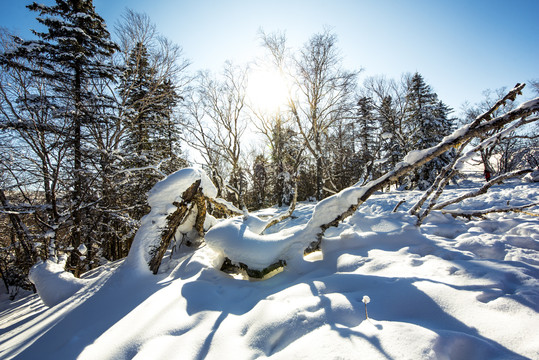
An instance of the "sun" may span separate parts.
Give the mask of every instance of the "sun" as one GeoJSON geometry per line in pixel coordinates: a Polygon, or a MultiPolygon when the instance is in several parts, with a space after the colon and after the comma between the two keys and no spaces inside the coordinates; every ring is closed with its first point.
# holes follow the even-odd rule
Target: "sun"
{"type": "Polygon", "coordinates": [[[257,68],[253,68],[249,73],[247,89],[247,96],[248,100],[255,110],[267,112],[277,112],[287,104],[289,91],[286,80],[282,73],[276,69],[264,68],[259,67],[257,68]]]}

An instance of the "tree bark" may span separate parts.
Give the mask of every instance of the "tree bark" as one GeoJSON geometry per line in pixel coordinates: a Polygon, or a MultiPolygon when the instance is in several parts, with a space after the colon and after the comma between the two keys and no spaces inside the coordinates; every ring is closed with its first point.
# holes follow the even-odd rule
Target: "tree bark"
{"type": "MultiPolygon", "coordinates": [[[[149,263],[150,270],[155,274],[157,274],[159,268],[163,257],[171,241],[174,237],[176,230],[184,221],[189,210],[189,204],[192,203],[199,190],[201,180],[196,180],[182,195],[182,199],[181,203],[173,203],[178,207],[175,211],[167,217],[167,223],[166,228],[162,231],[160,244],[153,255],[149,263]]],[[[199,223],[201,221],[197,219],[199,223]]]]}

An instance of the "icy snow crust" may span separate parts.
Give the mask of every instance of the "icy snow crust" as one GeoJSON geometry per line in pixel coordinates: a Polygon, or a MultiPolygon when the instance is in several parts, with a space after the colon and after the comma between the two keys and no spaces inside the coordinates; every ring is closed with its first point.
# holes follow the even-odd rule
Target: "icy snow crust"
{"type": "MultiPolygon", "coordinates": [[[[297,358],[314,359],[510,359],[539,358],[539,238],[539,217],[520,213],[499,213],[469,222],[433,211],[421,229],[413,226],[415,219],[405,212],[421,194],[417,192],[376,193],[339,227],[328,229],[322,242],[322,254],[307,261],[297,258],[281,273],[265,281],[238,280],[217,270],[223,255],[218,245],[204,247],[194,252],[185,249],[165,256],[160,275],[151,275],[136,249],[124,263],[101,267],[85,277],[86,285],[69,298],[49,308],[34,294],[11,303],[0,297],[0,359],[247,359],[260,358],[283,359],[297,358]],[[390,212],[401,198],[407,199],[396,214],[390,212]],[[369,319],[365,318],[364,296],[369,297],[368,309],[369,319]]],[[[270,255],[291,254],[285,247],[308,239],[306,235],[321,222],[331,220],[329,209],[338,212],[357,196],[357,189],[338,201],[335,197],[325,201],[328,208],[308,203],[299,204],[295,216],[269,229],[265,235],[261,235],[265,219],[287,209],[266,209],[246,219],[237,218],[219,222],[212,231],[218,241],[234,244],[228,237],[236,237],[243,228],[242,238],[256,241],[275,241],[270,255]]],[[[473,210],[521,205],[539,201],[539,183],[513,180],[492,188],[487,194],[467,200],[449,209],[473,210]]],[[[161,185],[173,199],[152,191],[152,213],[145,218],[143,232],[151,235],[151,219],[158,219],[171,211],[168,206],[179,194],[169,187],[173,182],[165,180],[161,185]]],[[[460,187],[451,187],[440,202],[482,186],[479,172],[476,178],[460,181],[460,187]]],[[[189,182],[201,176],[195,170],[188,170],[189,182]]],[[[259,248],[244,251],[249,254],[271,250],[259,248]]],[[[538,206],[525,210],[537,214],[538,206]]],[[[140,244],[144,243],[142,235],[136,234],[140,244]]],[[[263,264],[264,256],[255,259],[263,264]]]]}

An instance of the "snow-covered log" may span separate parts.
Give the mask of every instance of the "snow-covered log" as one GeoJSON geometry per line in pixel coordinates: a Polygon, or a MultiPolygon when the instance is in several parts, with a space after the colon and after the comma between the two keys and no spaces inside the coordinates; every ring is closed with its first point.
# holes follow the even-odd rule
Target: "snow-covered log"
{"type": "MultiPolygon", "coordinates": [[[[155,275],[157,273],[163,257],[171,241],[175,235],[177,229],[186,219],[191,204],[195,203],[195,197],[198,193],[200,197],[200,178],[189,187],[182,193],[182,199],[181,203],[175,202],[172,204],[178,208],[173,213],[167,216],[166,220],[166,224],[161,233],[161,238],[159,246],[152,251],[152,257],[149,263],[150,268],[155,275]]],[[[197,218],[194,227],[200,229],[200,217],[197,212],[197,218]]]]}
{"type": "Polygon", "coordinates": [[[531,216],[539,216],[538,214],[530,212],[524,211],[524,209],[539,205],[539,203],[533,203],[515,207],[495,208],[480,210],[465,211],[455,210],[442,210],[442,213],[451,215],[454,217],[464,217],[468,219],[477,218],[483,218],[486,214],[496,213],[517,212],[524,213],[531,216]]]}
{"type": "MultiPolygon", "coordinates": [[[[470,139],[495,129],[499,129],[516,120],[525,118],[534,113],[539,112],[539,97],[524,103],[503,115],[490,119],[491,111],[479,116],[475,121],[456,130],[437,145],[428,149],[412,151],[406,155],[403,161],[397,164],[393,170],[363,186],[355,185],[343,190],[339,193],[323,200],[317,206],[311,220],[307,226],[313,229],[318,227],[317,238],[306,251],[312,251],[318,248],[325,232],[329,228],[337,225],[356,211],[359,206],[363,203],[374,193],[395,182],[401,177],[420,167],[454,147],[470,139]],[[332,213],[337,215],[329,222],[316,216],[318,209],[326,206],[332,207],[332,213]],[[481,120],[489,120],[482,123],[481,120]]],[[[513,98],[520,92],[524,85],[518,83],[504,99],[513,98]]]]}

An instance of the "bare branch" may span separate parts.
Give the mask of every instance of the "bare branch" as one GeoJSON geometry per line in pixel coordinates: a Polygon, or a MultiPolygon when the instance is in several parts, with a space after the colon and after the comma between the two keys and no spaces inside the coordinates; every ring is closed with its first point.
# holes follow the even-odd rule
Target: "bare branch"
{"type": "Polygon", "coordinates": [[[518,212],[523,213],[527,215],[534,216],[539,216],[539,214],[523,211],[523,209],[539,205],[539,203],[533,203],[516,207],[504,208],[496,208],[481,210],[471,211],[449,210],[442,210],[442,213],[451,215],[454,217],[464,217],[471,220],[471,218],[476,217],[482,218],[486,215],[491,213],[512,212],[518,212]]]}
{"type": "Polygon", "coordinates": [[[533,171],[532,169],[526,169],[522,170],[519,170],[504,174],[498,176],[492,179],[477,190],[472,192],[467,193],[454,199],[441,203],[432,207],[433,210],[440,210],[448,206],[462,201],[468,198],[475,197],[486,193],[491,186],[498,184],[509,178],[518,177],[533,171]]]}
{"type": "MultiPolygon", "coordinates": [[[[343,205],[339,206],[344,210],[335,217],[332,221],[320,224],[320,219],[310,221],[307,227],[319,227],[319,231],[317,235],[317,239],[305,252],[312,251],[318,248],[324,233],[329,227],[336,226],[345,219],[353,214],[361,204],[365,202],[373,193],[396,181],[401,177],[416,169],[444,153],[451,148],[493,129],[498,129],[518,119],[525,118],[531,114],[539,112],[539,98],[523,103],[523,104],[503,115],[481,124],[472,127],[474,123],[463,127],[457,130],[437,145],[431,148],[418,152],[409,153],[403,162],[399,163],[394,169],[377,179],[370,182],[364,186],[357,184],[349,188],[345,189],[335,196],[341,195],[341,193],[346,192],[346,199],[356,198],[356,202],[349,202],[346,209],[343,205]]],[[[520,83],[517,88],[513,89],[510,93],[514,93],[521,90],[520,83]]],[[[332,197],[323,200],[328,203],[332,197]]],[[[323,207],[323,202],[318,205],[323,207]]]]}

